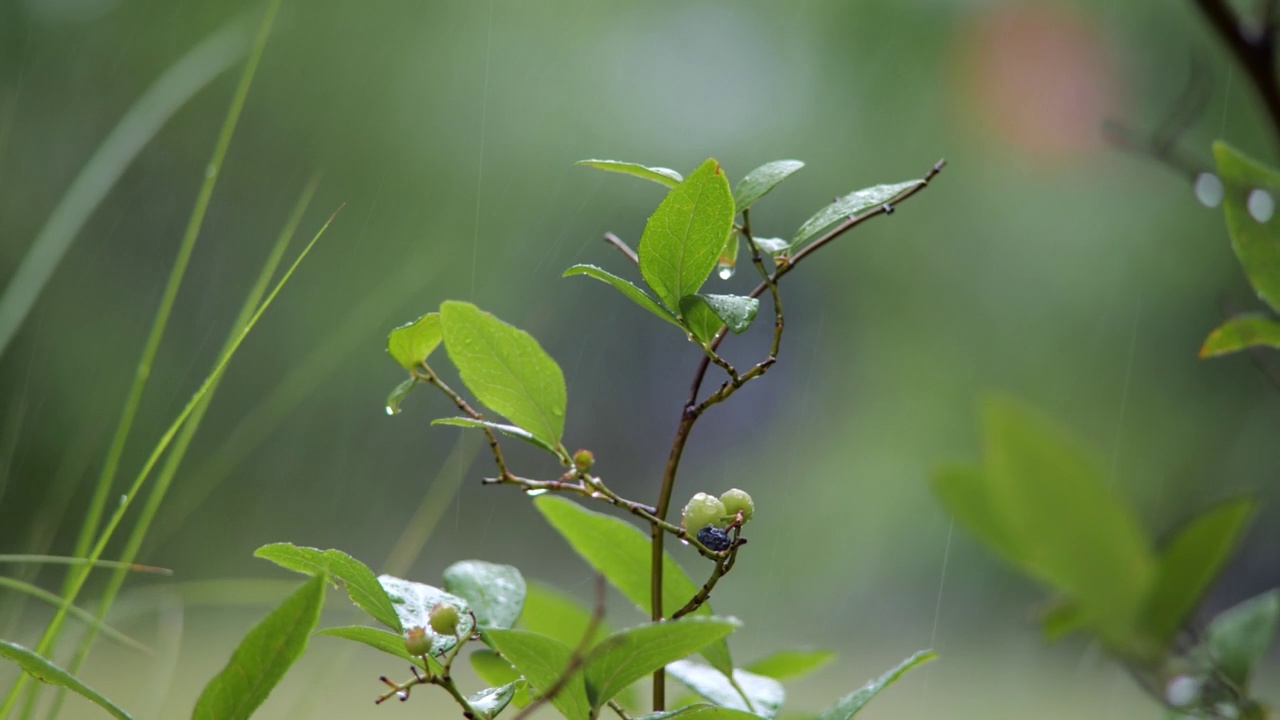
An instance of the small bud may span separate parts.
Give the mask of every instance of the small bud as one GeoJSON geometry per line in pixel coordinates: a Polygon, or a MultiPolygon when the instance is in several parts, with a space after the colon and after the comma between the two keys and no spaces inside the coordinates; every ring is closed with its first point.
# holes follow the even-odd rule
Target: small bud
{"type": "Polygon", "coordinates": [[[740,512],[744,523],[752,518],[754,511],[754,506],[752,498],[749,494],[742,490],[735,488],[727,491],[720,496],[720,500],[724,505],[726,509],[726,513],[730,515],[735,515],[740,512]]]}
{"type": "Polygon", "coordinates": [[[590,472],[594,464],[594,455],[590,450],[584,449],[580,449],[574,454],[573,459],[574,466],[576,470],[582,473],[590,472]]]}
{"type": "Polygon", "coordinates": [[[442,602],[433,607],[429,614],[429,622],[433,631],[441,635],[452,636],[456,635],[459,621],[459,614],[456,608],[451,604],[442,602]]]}
{"type": "Polygon", "coordinates": [[[405,640],[405,646],[408,653],[413,656],[420,656],[428,654],[432,647],[432,641],[425,628],[418,626],[409,629],[405,640]]]}
{"type": "Polygon", "coordinates": [[[684,527],[690,531],[696,531],[708,525],[723,525],[723,517],[726,513],[725,505],[722,501],[701,491],[693,496],[683,510],[683,519],[684,527]]]}
{"type": "Polygon", "coordinates": [[[727,549],[731,546],[731,541],[728,534],[725,530],[712,526],[706,526],[699,530],[696,537],[702,544],[712,551],[719,552],[727,549]]]}

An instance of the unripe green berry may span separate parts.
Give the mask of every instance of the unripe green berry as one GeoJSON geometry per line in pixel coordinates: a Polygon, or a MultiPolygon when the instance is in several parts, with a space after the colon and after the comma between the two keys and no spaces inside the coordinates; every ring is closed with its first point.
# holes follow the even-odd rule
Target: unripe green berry
{"type": "Polygon", "coordinates": [[[457,609],[452,605],[446,602],[442,602],[433,607],[429,614],[429,622],[433,631],[441,635],[452,636],[456,635],[459,621],[459,614],[457,609]]]}
{"type": "Polygon", "coordinates": [[[725,507],[727,515],[735,515],[741,511],[743,521],[746,522],[752,518],[754,511],[754,506],[752,498],[749,494],[742,490],[735,488],[723,493],[719,498],[725,507]]]}
{"type": "Polygon", "coordinates": [[[428,635],[425,628],[417,626],[409,629],[405,641],[405,646],[408,653],[414,656],[420,656],[428,654],[432,647],[432,640],[428,635]]]}
{"type": "Polygon", "coordinates": [[[686,529],[694,532],[708,525],[724,526],[723,518],[726,514],[726,508],[722,501],[705,493],[699,492],[693,496],[683,510],[683,521],[686,529]]]}
{"type": "Polygon", "coordinates": [[[576,470],[583,473],[590,471],[594,464],[594,455],[590,450],[584,449],[579,449],[573,457],[573,463],[576,470]]]}

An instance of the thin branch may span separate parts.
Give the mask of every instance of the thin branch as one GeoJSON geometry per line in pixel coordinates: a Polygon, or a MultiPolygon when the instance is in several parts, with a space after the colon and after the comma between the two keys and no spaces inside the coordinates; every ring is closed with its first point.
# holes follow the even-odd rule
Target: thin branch
{"type": "Polygon", "coordinates": [[[619,717],[622,720],[634,720],[620,704],[615,700],[610,700],[607,704],[619,717]]]}
{"type": "MultiPolygon", "coordinates": [[[[425,362],[416,366],[413,372],[415,377],[436,387],[449,397],[462,412],[475,420],[483,421],[484,417],[467,403],[464,398],[442,381],[425,362]]],[[[485,426],[479,426],[486,436],[500,475],[504,478],[512,477],[506,466],[504,457],[496,436],[491,429],[485,426]]]]}
{"type": "Polygon", "coordinates": [[[606,232],[602,237],[605,242],[614,246],[634,263],[638,265],[639,261],[637,253],[631,249],[628,245],[614,234],[610,232],[606,232]]]}
{"type": "Polygon", "coordinates": [[[736,526],[733,540],[728,552],[728,557],[718,562],[709,578],[695,595],[681,608],[671,615],[671,619],[677,619],[695,611],[709,600],[711,593],[719,580],[731,570],[736,561],[738,548],[748,541],[740,539],[740,526],[736,526]]]}
{"type": "Polygon", "coordinates": [[[581,667],[604,618],[605,611],[606,589],[603,575],[596,575],[595,603],[591,618],[578,645],[574,650],[560,676],[548,689],[516,715],[512,720],[526,720],[534,711],[555,697],[567,684],[581,667]]]}
{"type": "Polygon", "coordinates": [[[1228,48],[1249,76],[1252,85],[1262,101],[1273,131],[1280,141],[1280,87],[1277,83],[1274,36],[1264,30],[1255,37],[1248,36],[1235,13],[1225,0],[1193,0],[1195,4],[1219,38],[1228,48]]]}

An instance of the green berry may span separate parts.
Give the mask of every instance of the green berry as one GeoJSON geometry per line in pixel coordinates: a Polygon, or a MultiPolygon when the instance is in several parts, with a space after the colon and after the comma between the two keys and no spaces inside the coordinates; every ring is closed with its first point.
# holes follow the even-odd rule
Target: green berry
{"type": "Polygon", "coordinates": [[[752,498],[749,494],[742,490],[735,488],[725,492],[720,496],[720,500],[725,507],[727,515],[735,515],[741,511],[743,522],[749,521],[752,517],[754,512],[754,506],[752,498]]]}
{"type": "Polygon", "coordinates": [[[433,631],[441,635],[452,636],[456,635],[459,622],[459,612],[452,604],[442,602],[433,607],[429,614],[429,622],[433,631]]]}
{"type": "Polygon", "coordinates": [[[690,531],[696,531],[708,525],[724,526],[723,518],[726,514],[726,508],[722,501],[701,491],[693,496],[683,510],[683,520],[685,528],[690,531]]]}
{"type": "Polygon", "coordinates": [[[425,628],[418,626],[409,629],[405,640],[405,646],[408,653],[414,656],[420,656],[428,654],[432,647],[432,639],[428,636],[425,628]]]}
{"type": "Polygon", "coordinates": [[[573,457],[574,468],[580,472],[585,473],[591,470],[594,464],[594,454],[589,450],[579,449],[573,457]]]}

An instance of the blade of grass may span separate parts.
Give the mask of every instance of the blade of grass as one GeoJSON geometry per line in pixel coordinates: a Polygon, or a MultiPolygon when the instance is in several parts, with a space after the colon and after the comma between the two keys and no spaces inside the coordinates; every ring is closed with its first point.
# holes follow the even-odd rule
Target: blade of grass
{"type": "Polygon", "coordinates": [[[235,21],[212,34],[195,46],[160,76],[129,109],[99,146],[65,192],[41,229],[0,296],[0,357],[14,336],[59,262],[92,213],[126,169],[174,113],[198,92],[235,63],[247,49],[247,30],[242,21],[235,21]]]}
{"type": "MultiPolygon", "coordinates": [[[[153,654],[152,650],[142,643],[107,625],[92,614],[78,606],[73,605],[68,608],[68,615],[84,623],[93,631],[100,631],[108,637],[124,645],[149,655],[153,654]]],[[[7,588],[42,601],[56,607],[60,606],[63,602],[60,596],[30,583],[0,575],[0,587],[7,588]]]]}
{"type": "MultiPolygon", "coordinates": [[[[128,564],[135,559],[160,506],[214,396],[221,378],[220,374],[214,378],[209,390],[184,425],[165,461],[121,554],[121,559],[128,564]]],[[[311,179],[301,193],[285,225],[282,229],[231,327],[220,353],[226,353],[261,301],[316,190],[320,179],[317,173],[311,179]]],[[[104,621],[124,581],[126,573],[118,570],[110,578],[99,601],[96,617],[104,621]]],[[[91,631],[86,633],[69,668],[73,675],[78,673],[89,653],[95,634],[91,631]]],[[[47,717],[56,718],[67,693],[61,690],[47,717]]]]}
{"type": "MultiPolygon", "coordinates": [[[[222,372],[252,329],[335,218],[336,211],[323,225],[284,274],[233,343],[206,377],[197,391],[161,437],[130,487],[112,514],[88,557],[91,562],[96,562],[102,555],[108,542],[159,459],[168,448],[179,430],[206,394],[216,378],[222,372]]],[[[65,619],[67,606],[74,601],[83,586],[88,572],[75,573],[74,583],[68,592],[63,593],[63,604],[46,629],[35,651],[46,656],[65,619]]],[[[24,683],[21,678],[7,697],[5,706],[0,709],[0,719],[7,717],[24,683]]]]}
{"type": "MultiPolygon", "coordinates": [[[[85,559],[75,557],[33,554],[0,554],[0,564],[7,563],[42,564],[85,565],[91,564],[85,559]]],[[[167,575],[173,575],[172,569],[143,565],[130,562],[106,560],[99,560],[91,565],[94,567],[116,569],[127,571],[167,575]]]]}

